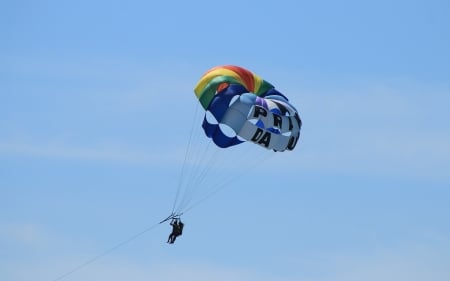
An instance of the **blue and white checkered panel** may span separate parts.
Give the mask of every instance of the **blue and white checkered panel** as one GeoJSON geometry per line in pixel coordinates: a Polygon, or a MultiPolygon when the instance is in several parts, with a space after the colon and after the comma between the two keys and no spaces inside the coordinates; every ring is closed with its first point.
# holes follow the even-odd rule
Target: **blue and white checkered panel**
{"type": "Polygon", "coordinates": [[[230,103],[231,103],[240,95],[244,93],[249,92],[242,85],[236,84],[230,85],[219,93],[215,95],[214,99],[210,104],[205,115],[202,126],[207,136],[210,137],[217,146],[224,148],[242,143],[244,141],[237,138],[237,130],[234,136],[230,136],[229,132],[225,133],[221,128],[220,124],[223,123],[222,120],[227,113],[230,107],[230,103]]]}

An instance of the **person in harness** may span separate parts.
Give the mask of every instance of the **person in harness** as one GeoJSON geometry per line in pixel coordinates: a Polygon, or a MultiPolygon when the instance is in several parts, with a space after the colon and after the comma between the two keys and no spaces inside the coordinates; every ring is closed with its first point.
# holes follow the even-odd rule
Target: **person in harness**
{"type": "Polygon", "coordinates": [[[167,243],[172,244],[174,243],[177,237],[182,235],[182,233],[184,225],[181,221],[180,218],[173,218],[170,224],[172,227],[172,231],[168,238],[168,239],[167,243]]]}

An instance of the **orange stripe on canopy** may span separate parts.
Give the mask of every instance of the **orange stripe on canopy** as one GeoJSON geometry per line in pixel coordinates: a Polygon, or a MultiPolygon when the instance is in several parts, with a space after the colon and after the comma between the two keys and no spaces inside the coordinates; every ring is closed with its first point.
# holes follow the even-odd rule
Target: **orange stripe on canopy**
{"type": "Polygon", "coordinates": [[[233,71],[234,72],[241,78],[244,83],[244,85],[250,92],[254,92],[255,88],[255,83],[254,74],[248,70],[241,67],[230,65],[224,65],[226,66],[222,66],[222,68],[228,69],[233,71]]]}

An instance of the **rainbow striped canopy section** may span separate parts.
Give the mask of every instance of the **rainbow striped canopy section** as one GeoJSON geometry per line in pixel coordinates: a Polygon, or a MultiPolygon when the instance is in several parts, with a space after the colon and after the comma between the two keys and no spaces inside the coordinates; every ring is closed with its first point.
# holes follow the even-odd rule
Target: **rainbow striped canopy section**
{"type": "Polygon", "coordinates": [[[273,85],[247,69],[237,66],[225,65],[215,67],[209,70],[201,77],[194,90],[195,94],[205,111],[205,115],[202,126],[206,135],[211,138],[217,146],[225,148],[245,142],[250,142],[275,151],[294,150],[300,136],[301,120],[297,111],[284,95],[275,89],[273,85]]]}

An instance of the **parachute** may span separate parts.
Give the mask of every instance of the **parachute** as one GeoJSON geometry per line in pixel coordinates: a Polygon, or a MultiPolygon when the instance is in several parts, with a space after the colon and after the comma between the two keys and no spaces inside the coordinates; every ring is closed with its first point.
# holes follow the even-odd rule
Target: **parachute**
{"type": "MultiPolygon", "coordinates": [[[[196,123],[197,109],[193,123],[171,214],[159,223],[161,224],[169,220],[177,220],[182,224],[177,234],[181,236],[183,225],[180,220],[180,216],[184,214],[228,185],[239,177],[248,175],[248,170],[257,166],[277,153],[261,153],[259,146],[276,152],[293,150],[296,146],[299,138],[302,123],[297,110],[289,101],[287,97],[281,93],[271,84],[257,75],[239,66],[225,65],[212,68],[203,75],[195,87],[194,91],[205,113],[201,112],[203,121],[201,126],[196,123]],[[194,132],[199,126],[208,138],[199,138],[200,134],[194,132]],[[253,143],[258,152],[249,147],[241,147],[245,143],[253,143]],[[205,139],[212,140],[216,147],[211,147],[210,142],[204,143],[205,139]]],[[[155,229],[157,223],[123,241],[101,254],[90,259],[55,279],[61,280],[103,257],[151,230],[155,229]]]]}
{"type": "Polygon", "coordinates": [[[225,65],[215,67],[207,71],[200,79],[194,89],[195,94],[199,101],[193,123],[171,215],[166,220],[178,217],[213,195],[239,177],[247,176],[249,169],[255,169],[278,152],[294,150],[299,140],[302,123],[297,110],[289,101],[287,97],[280,92],[270,83],[248,70],[238,66],[225,65]]]}
{"type": "Polygon", "coordinates": [[[284,95],[275,89],[273,85],[247,70],[237,66],[226,65],[213,68],[203,75],[194,90],[199,102],[206,111],[202,126],[206,135],[219,147],[225,148],[248,141],[275,151],[294,150],[300,135],[301,120],[297,111],[284,95]]]}

